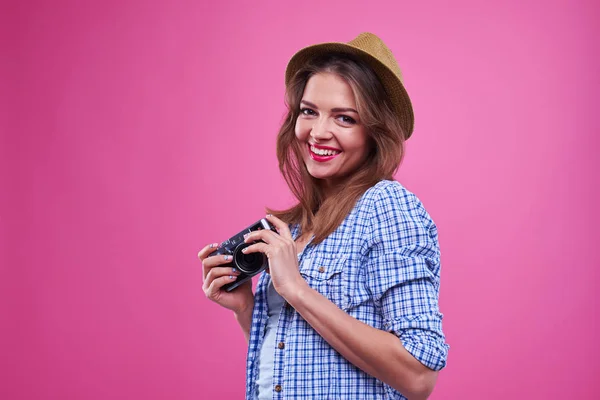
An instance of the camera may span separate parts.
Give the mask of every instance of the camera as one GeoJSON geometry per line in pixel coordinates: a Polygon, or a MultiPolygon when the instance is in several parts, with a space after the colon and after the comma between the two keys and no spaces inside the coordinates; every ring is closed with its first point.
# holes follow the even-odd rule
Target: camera
{"type": "Polygon", "coordinates": [[[232,255],[232,261],[226,264],[221,265],[221,267],[236,267],[240,272],[236,281],[224,285],[223,289],[229,292],[231,291],[267,268],[268,264],[267,257],[262,253],[243,254],[241,250],[257,242],[249,243],[244,243],[244,235],[251,232],[266,229],[270,230],[277,233],[276,229],[265,219],[262,219],[223,242],[212,255],[232,255]]]}

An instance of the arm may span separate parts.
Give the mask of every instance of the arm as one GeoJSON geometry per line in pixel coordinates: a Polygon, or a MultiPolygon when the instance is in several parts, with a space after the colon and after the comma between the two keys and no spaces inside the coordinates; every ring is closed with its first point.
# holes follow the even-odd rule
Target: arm
{"type": "Polygon", "coordinates": [[[236,319],[241,327],[247,342],[249,341],[254,300],[252,289],[252,285],[250,281],[246,282],[232,292],[227,292],[221,288],[241,274],[240,272],[231,267],[222,267],[223,264],[227,264],[231,262],[231,256],[227,255],[209,256],[214,252],[219,243],[214,243],[204,247],[198,254],[198,258],[202,261],[203,275],[203,290],[207,298],[228,309],[233,311],[236,319]]]}
{"type": "Polygon", "coordinates": [[[367,373],[388,384],[405,395],[409,399],[426,399],[433,389],[437,376],[437,372],[431,370],[422,364],[407,351],[395,335],[372,327],[347,314],[326,298],[308,286],[303,279],[293,293],[287,296],[287,300],[296,310],[330,345],[350,362],[367,373]]]}
{"type": "Polygon", "coordinates": [[[234,312],[235,319],[239,324],[243,332],[246,342],[249,343],[250,332],[252,319],[253,305],[253,301],[250,306],[244,310],[240,312],[234,312]]]}
{"type": "Polygon", "coordinates": [[[295,244],[285,224],[274,217],[268,216],[269,221],[276,226],[280,235],[266,230],[250,234],[246,241],[261,239],[264,243],[255,244],[247,248],[249,252],[262,251],[269,259],[271,274],[275,288],[326,341],[350,362],[410,398],[427,398],[433,389],[437,376],[437,372],[445,366],[447,348],[441,328],[441,317],[437,304],[439,281],[439,251],[437,243],[437,231],[415,197],[402,193],[386,193],[381,194],[371,207],[372,214],[365,216],[369,222],[370,232],[365,235],[365,259],[366,285],[376,306],[383,319],[382,330],[374,328],[345,313],[327,299],[309,287],[298,271],[295,244]]]}
{"type": "Polygon", "coordinates": [[[367,373],[377,378],[411,399],[427,398],[434,388],[439,370],[444,367],[448,349],[441,327],[442,316],[438,308],[438,298],[440,263],[437,229],[416,197],[397,186],[391,186],[383,190],[373,202],[368,218],[370,230],[365,236],[367,252],[365,261],[366,285],[377,308],[383,318],[383,330],[376,329],[352,317],[315,291],[309,288],[303,279],[287,291],[288,301],[313,328],[335,349],[349,361],[367,373]]]}

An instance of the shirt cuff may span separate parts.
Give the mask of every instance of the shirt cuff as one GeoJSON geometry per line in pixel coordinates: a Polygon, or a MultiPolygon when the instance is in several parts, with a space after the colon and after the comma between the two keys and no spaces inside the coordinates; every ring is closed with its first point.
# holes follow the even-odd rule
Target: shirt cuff
{"type": "Polygon", "coordinates": [[[420,362],[431,370],[438,371],[442,369],[446,366],[449,347],[445,342],[445,337],[441,333],[441,326],[439,330],[432,328],[415,327],[415,319],[430,319],[430,322],[441,324],[440,318],[433,318],[437,321],[431,321],[432,316],[419,315],[406,318],[400,318],[384,321],[383,328],[399,337],[403,345],[408,352],[420,362]]]}

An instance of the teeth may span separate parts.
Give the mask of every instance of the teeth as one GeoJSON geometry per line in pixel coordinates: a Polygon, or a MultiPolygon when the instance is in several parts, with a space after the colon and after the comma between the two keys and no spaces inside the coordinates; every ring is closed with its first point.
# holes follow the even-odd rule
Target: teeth
{"type": "Polygon", "coordinates": [[[310,148],[310,150],[314,153],[318,155],[325,156],[330,156],[334,155],[339,154],[339,151],[332,150],[318,149],[311,145],[310,148]]]}

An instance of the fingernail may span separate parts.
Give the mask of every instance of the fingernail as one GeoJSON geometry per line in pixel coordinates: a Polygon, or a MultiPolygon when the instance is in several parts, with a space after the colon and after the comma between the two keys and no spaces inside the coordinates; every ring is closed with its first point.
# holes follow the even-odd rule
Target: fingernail
{"type": "Polygon", "coordinates": [[[240,251],[242,251],[242,253],[246,253],[246,252],[248,248],[244,248],[240,251]]]}
{"type": "Polygon", "coordinates": [[[231,259],[231,256],[227,255],[225,255],[224,258],[225,261],[227,261],[231,259]]]}
{"type": "Polygon", "coordinates": [[[243,234],[245,235],[243,236],[245,240],[249,235],[249,233],[245,233],[247,234],[243,234]]]}
{"type": "Polygon", "coordinates": [[[235,279],[236,277],[237,276],[230,275],[229,278],[231,279],[235,279]]]}
{"type": "Polygon", "coordinates": [[[235,273],[239,271],[235,268],[232,268],[232,272],[235,273]]]}
{"type": "Polygon", "coordinates": [[[267,214],[267,217],[272,217],[272,214],[267,214]]]}

